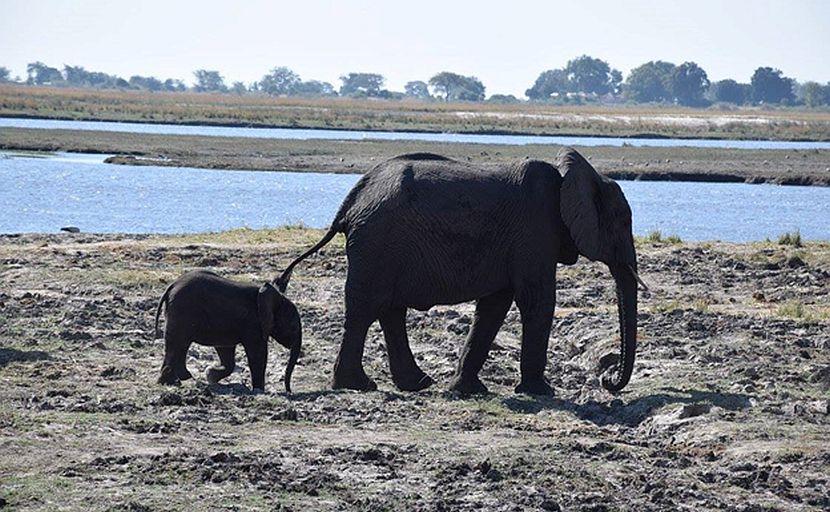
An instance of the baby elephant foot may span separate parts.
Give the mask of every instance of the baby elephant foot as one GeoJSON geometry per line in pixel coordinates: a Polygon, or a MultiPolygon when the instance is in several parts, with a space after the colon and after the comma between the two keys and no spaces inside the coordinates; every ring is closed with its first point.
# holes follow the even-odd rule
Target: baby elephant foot
{"type": "Polygon", "coordinates": [[[392,378],[397,388],[402,391],[411,391],[411,392],[423,390],[431,386],[435,381],[428,375],[421,371],[408,375],[401,379],[392,378]]]}
{"type": "Polygon", "coordinates": [[[481,394],[488,394],[489,392],[488,388],[482,383],[478,376],[466,377],[459,375],[454,378],[448,390],[461,394],[463,396],[467,396],[481,394]]]}
{"type": "Polygon", "coordinates": [[[185,368],[176,371],[177,377],[182,381],[188,380],[193,378],[191,373],[185,368]]]}
{"type": "Polygon", "coordinates": [[[231,372],[227,371],[225,367],[221,366],[214,366],[209,368],[206,373],[206,378],[209,384],[217,384],[221,380],[228,376],[231,372]]]}
{"type": "Polygon", "coordinates": [[[341,372],[336,370],[332,382],[332,389],[349,389],[361,391],[373,391],[377,390],[377,386],[375,382],[366,375],[361,369],[359,372],[341,372]]]}
{"type": "Polygon", "coordinates": [[[180,384],[180,380],[171,366],[164,366],[161,371],[160,375],[157,382],[162,385],[175,385],[180,384]]]}
{"type": "Polygon", "coordinates": [[[532,395],[537,395],[550,396],[554,394],[553,389],[544,378],[534,379],[536,380],[523,381],[515,388],[515,392],[518,393],[532,395]]]}

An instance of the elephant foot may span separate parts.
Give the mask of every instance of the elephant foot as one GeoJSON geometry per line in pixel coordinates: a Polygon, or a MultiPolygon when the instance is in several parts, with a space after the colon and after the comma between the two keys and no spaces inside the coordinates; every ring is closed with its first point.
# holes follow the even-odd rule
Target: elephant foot
{"type": "Polygon", "coordinates": [[[515,392],[523,394],[536,395],[550,396],[554,394],[553,389],[545,379],[538,379],[537,380],[523,381],[515,388],[515,392]]]}
{"type": "Polygon", "coordinates": [[[489,392],[488,388],[482,383],[478,376],[468,377],[464,377],[459,375],[454,378],[449,388],[450,391],[459,393],[460,395],[465,396],[481,394],[488,394],[489,392]]]}
{"type": "Polygon", "coordinates": [[[175,371],[169,366],[164,366],[161,371],[161,373],[157,381],[158,384],[165,385],[175,385],[180,384],[180,380],[177,376],[175,371]]]}
{"type": "Polygon", "coordinates": [[[403,379],[393,379],[394,382],[397,388],[402,391],[409,391],[411,392],[424,390],[436,382],[429,376],[421,371],[403,379]]]}
{"type": "Polygon", "coordinates": [[[181,368],[176,371],[176,373],[178,378],[182,381],[188,380],[193,378],[192,374],[185,368],[181,368]]]}
{"type": "Polygon", "coordinates": [[[332,383],[332,389],[349,389],[361,391],[373,391],[377,390],[377,386],[375,382],[367,376],[362,369],[358,372],[346,373],[335,370],[335,374],[332,383]]]}
{"type": "Polygon", "coordinates": [[[206,378],[209,384],[216,384],[230,374],[224,367],[220,366],[216,367],[209,367],[206,373],[206,378]]]}

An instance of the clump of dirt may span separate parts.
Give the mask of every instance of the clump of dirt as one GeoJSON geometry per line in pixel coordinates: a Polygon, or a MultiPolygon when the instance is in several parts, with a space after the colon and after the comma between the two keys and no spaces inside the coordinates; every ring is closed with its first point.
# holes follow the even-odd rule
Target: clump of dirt
{"type": "Polygon", "coordinates": [[[297,269],[288,292],[303,314],[305,348],[295,375],[294,394],[281,393],[281,378],[287,352],[275,344],[270,352],[267,394],[252,394],[246,360],[239,354],[238,368],[223,384],[207,385],[203,372],[217,360],[211,348],[193,346],[187,364],[195,379],[175,388],[155,385],[164,347],[152,334],[156,301],[170,281],[186,270],[206,267],[240,281],[273,278],[317,233],[297,229],[179,237],[73,234],[0,237],[0,501],[15,509],[120,510],[353,510],[663,510],[676,508],[742,510],[827,510],[830,496],[830,245],[814,243],[799,248],[774,244],[640,244],[640,269],[652,292],[641,298],[638,360],[631,385],[617,397],[602,391],[598,376],[617,344],[614,292],[606,268],[585,262],[559,269],[559,294],[547,374],[557,393],[552,397],[530,397],[512,393],[518,379],[521,326],[518,311],[511,309],[481,375],[490,395],[463,399],[445,391],[473,316],[472,303],[409,312],[407,320],[414,356],[438,384],[421,393],[401,393],[392,386],[379,326],[370,328],[365,357],[367,372],[380,384],[379,392],[330,391],[329,381],[342,330],[346,257],[335,244],[297,269]]]}

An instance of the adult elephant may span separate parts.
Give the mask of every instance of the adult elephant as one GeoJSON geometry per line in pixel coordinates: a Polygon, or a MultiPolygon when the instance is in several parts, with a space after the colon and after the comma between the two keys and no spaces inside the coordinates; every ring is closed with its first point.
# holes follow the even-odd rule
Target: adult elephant
{"type": "Polygon", "coordinates": [[[574,264],[579,255],[607,264],[616,283],[621,339],[620,360],[603,374],[602,385],[611,392],[618,392],[629,382],[635,358],[637,322],[637,260],[632,235],[630,207],[617,183],[599,175],[577,151],[569,149],[560,152],[556,166],[530,159],[497,170],[484,169],[429,153],[405,154],[381,163],[361,178],[344,201],[324,238],[288,266],[279,280],[286,284],[295,265],[327,244],[337,233],[345,233],[348,272],[345,289],[345,331],[334,371],[333,388],[376,390],[376,384],[365,374],[362,363],[366,333],[373,321],[379,320],[384,334],[394,383],[400,390],[420,390],[434,383],[418,366],[410,350],[405,324],[406,308],[426,310],[433,306],[477,300],[475,315],[451,388],[465,394],[487,391],[478,376],[493,341],[514,299],[520,311],[522,324],[521,379],[516,392],[547,395],[552,391],[544,376],[547,349],[555,304],[557,263],[574,264]]]}

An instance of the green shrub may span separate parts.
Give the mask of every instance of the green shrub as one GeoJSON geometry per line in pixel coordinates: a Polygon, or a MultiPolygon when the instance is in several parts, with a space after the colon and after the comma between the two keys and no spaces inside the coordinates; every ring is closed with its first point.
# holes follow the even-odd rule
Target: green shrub
{"type": "Polygon", "coordinates": [[[786,232],[779,236],[778,241],[779,245],[789,245],[795,247],[803,247],[802,240],[799,229],[791,233],[786,232]]]}
{"type": "Polygon", "coordinates": [[[652,243],[666,243],[672,245],[682,244],[682,239],[678,236],[673,234],[664,238],[660,230],[653,230],[648,234],[644,237],[644,241],[652,243]]]}

